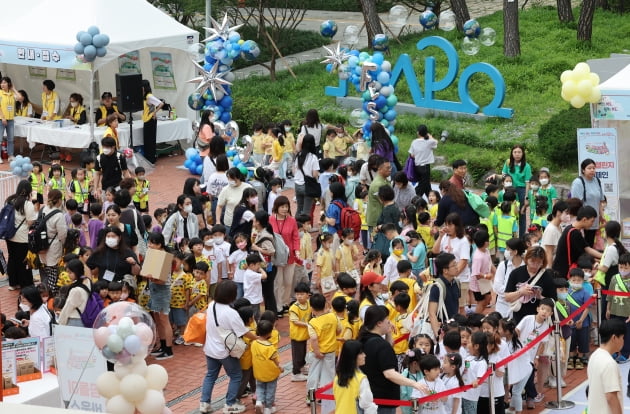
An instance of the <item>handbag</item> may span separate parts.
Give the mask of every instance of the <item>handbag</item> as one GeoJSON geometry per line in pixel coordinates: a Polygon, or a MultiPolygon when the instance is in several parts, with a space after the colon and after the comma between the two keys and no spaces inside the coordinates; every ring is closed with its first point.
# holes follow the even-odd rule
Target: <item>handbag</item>
{"type": "Polygon", "coordinates": [[[322,194],[322,190],[321,185],[318,180],[313,177],[306,175],[302,167],[300,167],[304,177],[305,187],[305,196],[313,198],[320,198],[322,194]]]}
{"type": "Polygon", "coordinates": [[[216,313],[216,301],[213,305],[213,313],[216,327],[219,334],[223,342],[225,347],[228,351],[230,356],[238,359],[242,356],[245,351],[247,346],[241,337],[238,337],[234,331],[225,329],[219,326],[218,323],[216,313]]]}
{"type": "MultiPolygon", "coordinates": [[[[522,306],[522,303],[524,303],[523,299],[525,299],[525,297],[521,297],[515,301],[510,303],[510,308],[512,312],[519,312],[522,306]]],[[[540,269],[539,271],[534,277],[530,278],[526,284],[531,285],[535,285],[540,279],[544,273],[544,269],[540,269]]]]}
{"type": "Polygon", "coordinates": [[[410,182],[417,182],[418,180],[415,173],[415,160],[410,156],[409,155],[406,162],[403,170],[405,173],[407,177],[410,182]]]}
{"type": "Polygon", "coordinates": [[[207,315],[205,311],[201,312],[198,312],[192,315],[189,320],[187,324],[184,332],[183,337],[186,342],[193,343],[205,343],[206,335],[206,325],[207,315]]]}
{"type": "Polygon", "coordinates": [[[567,233],[567,238],[566,242],[567,244],[567,258],[569,266],[566,277],[568,279],[570,278],[570,274],[571,270],[576,268],[578,267],[577,263],[572,263],[571,260],[570,236],[571,232],[576,229],[575,228],[571,228],[567,233]]]}

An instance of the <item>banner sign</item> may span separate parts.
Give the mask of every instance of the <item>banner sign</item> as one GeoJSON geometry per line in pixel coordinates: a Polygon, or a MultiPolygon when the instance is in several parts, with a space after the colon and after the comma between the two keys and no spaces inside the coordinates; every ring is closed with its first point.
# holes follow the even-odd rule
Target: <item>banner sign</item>
{"type": "Polygon", "coordinates": [[[74,50],[66,46],[56,45],[44,45],[26,42],[18,44],[0,44],[0,54],[2,62],[8,64],[27,65],[56,68],[67,68],[80,65],[76,58],[76,54],[74,50]]]}
{"type": "Polygon", "coordinates": [[[141,73],[140,66],[140,58],[139,51],[132,51],[122,55],[118,57],[119,73],[123,74],[128,73],[139,74],[141,73]]]}
{"type": "Polygon", "coordinates": [[[170,53],[154,52],[150,52],[154,89],[176,89],[173,67],[172,57],[170,53]]]}
{"type": "Polygon", "coordinates": [[[620,91],[617,93],[606,91],[607,95],[601,97],[601,101],[595,105],[595,109],[593,113],[595,119],[620,120],[630,120],[630,96],[626,95],[626,91],[620,91]]]}

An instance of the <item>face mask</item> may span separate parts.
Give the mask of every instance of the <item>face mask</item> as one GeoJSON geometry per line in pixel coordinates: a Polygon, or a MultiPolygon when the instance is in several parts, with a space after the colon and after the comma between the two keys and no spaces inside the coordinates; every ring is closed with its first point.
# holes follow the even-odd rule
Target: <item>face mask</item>
{"type": "Polygon", "coordinates": [[[71,102],[70,104],[73,108],[78,106],[78,102],[71,102]]]}
{"type": "Polygon", "coordinates": [[[137,176],[138,180],[144,181],[145,178],[143,174],[142,176],[137,176]]]}
{"type": "Polygon", "coordinates": [[[537,185],[531,185],[531,188],[533,191],[537,191],[539,188],[539,186],[537,185]]]}
{"type": "Polygon", "coordinates": [[[548,184],[549,183],[549,179],[543,178],[540,179],[540,184],[544,186],[548,184]]]}
{"type": "Polygon", "coordinates": [[[512,183],[513,184],[510,180],[509,182],[504,182],[504,187],[512,187],[512,183]]]}
{"type": "Polygon", "coordinates": [[[223,237],[215,237],[214,240],[215,245],[219,245],[223,243],[224,240],[223,237]]]}
{"type": "Polygon", "coordinates": [[[110,155],[112,153],[112,149],[110,148],[103,148],[103,154],[108,155],[110,155]]]}
{"type": "Polygon", "coordinates": [[[591,278],[592,274],[593,273],[588,272],[584,272],[585,280],[587,281],[591,278]]]}
{"type": "Polygon", "coordinates": [[[281,190],[281,188],[279,187],[276,188],[272,191],[277,194],[280,194],[281,190]]]}
{"type": "Polygon", "coordinates": [[[353,239],[345,239],[344,242],[347,245],[352,245],[354,241],[353,239]]]}
{"type": "Polygon", "coordinates": [[[570,283],[570,287],[574,290],[578,290],[582,289],[582,284],[576,283],[570,283]]]}
{"type": "Polygon", "coordinates": [[[344,136],[344,134],[342,134],[338,133],[337,136],[337,137],[341,137],[340,138],[344,136]]]}
{"type": "Polygon", "coordinates": [[[185,205],[183,209],[184,212],[188,213],[192,213],[193,207],[192,209],[192,205],[185,205]]]}
{"type": "Polygon", "coordinates": [[[404,223],[401,221],[399,221],[398,224],[399,227],[402,228],[404,227],[404,223]]]}
{"type": "Polygon", "coordinates": [[[120,300],[123,301],[127,300],[129,295],[127,294],[129,293],[122,293],[120,297],[120,300]]]}
{"type": "Polygon", "coordinates": [[[626,276],[630,275],[630,270],[626,271],[619,270],[620,275],[625,277],[626,276]]]}
{"type": "Polygon", "coordinates": [[[252,197],[254,198],[250,198],[249,201],[250,204],[253,205],[257,206],[258,205],[258,201],[259,201],[258,197],[252,197]]]}
{"type": "Polygon", "coordinates": [[[390,296],[389,293],[382,293],[380,296],[383,301],[387,301],[388,300],[390,296]]]}
{"type": "Polygon", "coordinates": [[[504,252],[504,256],[505,260],[511,260],[513,257],[512,251],[505,250],[504,252]]]}
{"type": "Polygon", "coordinates": [[[208,239],[204,241],[204,245],[209,247],[213,245],[213,239],[208,239]]]}
{"type": "Polygon", "coordinates": [[[247,246],[247,242],[239,242],[238,244],[237,242],[237,247],[242,250],[243,249],[247,246]]]}
{"type": "Polygon", "coordinates": [[[304,231],[299,231],[299,236],[301,239],[304,235],[304,231]]]}
{"type": "Polygon", "coordinates": [[[402,255],[402,254],[404,250],[402,249],[395,249],[394,248],[393,253],[398,256],[402,255]]]}
{"type": "Polygon", "coordinates": [[[228,180],[228,185],[232,187],[236,187],[236,182],[233,180],[228,180]]]}
{"type": "Polygon", "coordinates": [[[291,131],[292,128],[289,126],[285,126],[284,129],[286,133],[287,131],[287,133],[291,131]]]}
{"type": "Polygon", "coordinates": [[[568,296],[568,292],[558,292],[557,295],[559,300],[566,300],[568,296]]]}
{"type": "Polygon", "coordinates": [[[119,242],[118,238],[114,237],[106,237],[105,243],[108,247],[113,248],[117,247],[119,243],[119,242]]]}
{"type": "Polygon", "coordinates": [[[24,303],[20,303],[19,306],[19,307],[22,311],[26,312],[30,311],[31,308],[30,305],[24,303]]]}

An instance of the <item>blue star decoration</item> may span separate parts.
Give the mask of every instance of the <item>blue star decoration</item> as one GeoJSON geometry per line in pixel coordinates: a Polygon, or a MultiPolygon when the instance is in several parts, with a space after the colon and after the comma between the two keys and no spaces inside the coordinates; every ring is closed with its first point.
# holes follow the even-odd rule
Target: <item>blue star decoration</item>
{"type": "Polygon", "coordinates": [[[225,40],[229,39],[229,33],[238,31],[243,25],[243,24],[238,25],[230,27],[228,23],[228,16],[226,12],[220,25],[216,20],[211,17],[212,28],[208,28],[204,27],[205,30],[212,34],[207,38],[202,41],[205,42],[212,41],[218,38],[225,40]]]}
{"type": "Polygon", "coordinates": [[[332,71],[334,72],[335,69],[345,61],[349,59],[352,55],[341,49],[341,43],[339,42],[334,50],[328,47],[324,46],[322,47],[329,53],[325,57],[326,59],[319,63],[323,63],[328,64],[328,63],[332,64],[332,71]]]}
{"type": "Polygon", "coordinates": [[[192,62],[201,74],[202,75],[187,81],[189,83],[198,83],[195,92],[203,91],[209,88],[212,92],[212,96],[216,98],[216,91],[218,90],[226,94],[225,86],[233,85],[223,77],[230,71],[222,72],[218,72],[219,65],[219,61],[216,62],[208,72],[200,65],[194,61],[192,62]]]}

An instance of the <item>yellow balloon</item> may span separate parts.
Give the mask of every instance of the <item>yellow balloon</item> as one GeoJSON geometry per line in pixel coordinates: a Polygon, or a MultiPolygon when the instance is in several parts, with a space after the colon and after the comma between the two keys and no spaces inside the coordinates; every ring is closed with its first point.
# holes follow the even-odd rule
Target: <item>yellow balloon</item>
{"type": "Polygon", "coordinates": [[[238,42],[239,45],[242,45],[245,41],[246,40],[240,39],[238,42]]]}
{"type": "Polygon", "coordinates": [[[586,100],[591,94],[593,86],[592,85],[590,81],[591,80],[582,79],[577,85],[577,92],[580,96],[586,100]]]}
{"type": "Polygon", "coordinates": [[[584,106],[586,102],[585,101],[580,95],[575,95],[571,100],[570,102],[572,106],[576,108],[580,108],[584,106]]]}
{"type": "Polygon", "coordinates": [[[568,98],[566,99],[570,101],[573,96],[577,93],[577,85],[573,80],[569,80],[565,82],[564,82],[562,86],[562,93],[568,98]]]}
{"type": "Polygon", "coordinates": [[[560,79],[562,83],[563,83],[571,79],[572,79],[572,74],[574,73],[570,70],[566,70],[561,74],[560,79]]]}
{"type": "Polygon", "coordinates": [[[574,69],[574,73],[578,74],[581,77],[590,73],[590,68],[588,64],[584,62],[577,63],[574,69]]]}
{"type": "Polygon", "coordinates": [[[600,81],[598,74],[594,73],[590,73],[589,75],[589,79],[591,82],[593,86],[598,86],[600,81]]]}
{"type": "Polygon", "coordinates": [[[593,87],[590,95],[588,99],[587,98],[587,102],[592,103],[599,103],[601,99],[601,92],[599,88],[600,87],[593,87]]]}
{"type": "Polygon", "coordinates": [[[564,90],[563,91],[562,89],[561,94],[562,99],[568,102],[570,102],[571,98],[571,97],[566,94],[564,90]]]}

